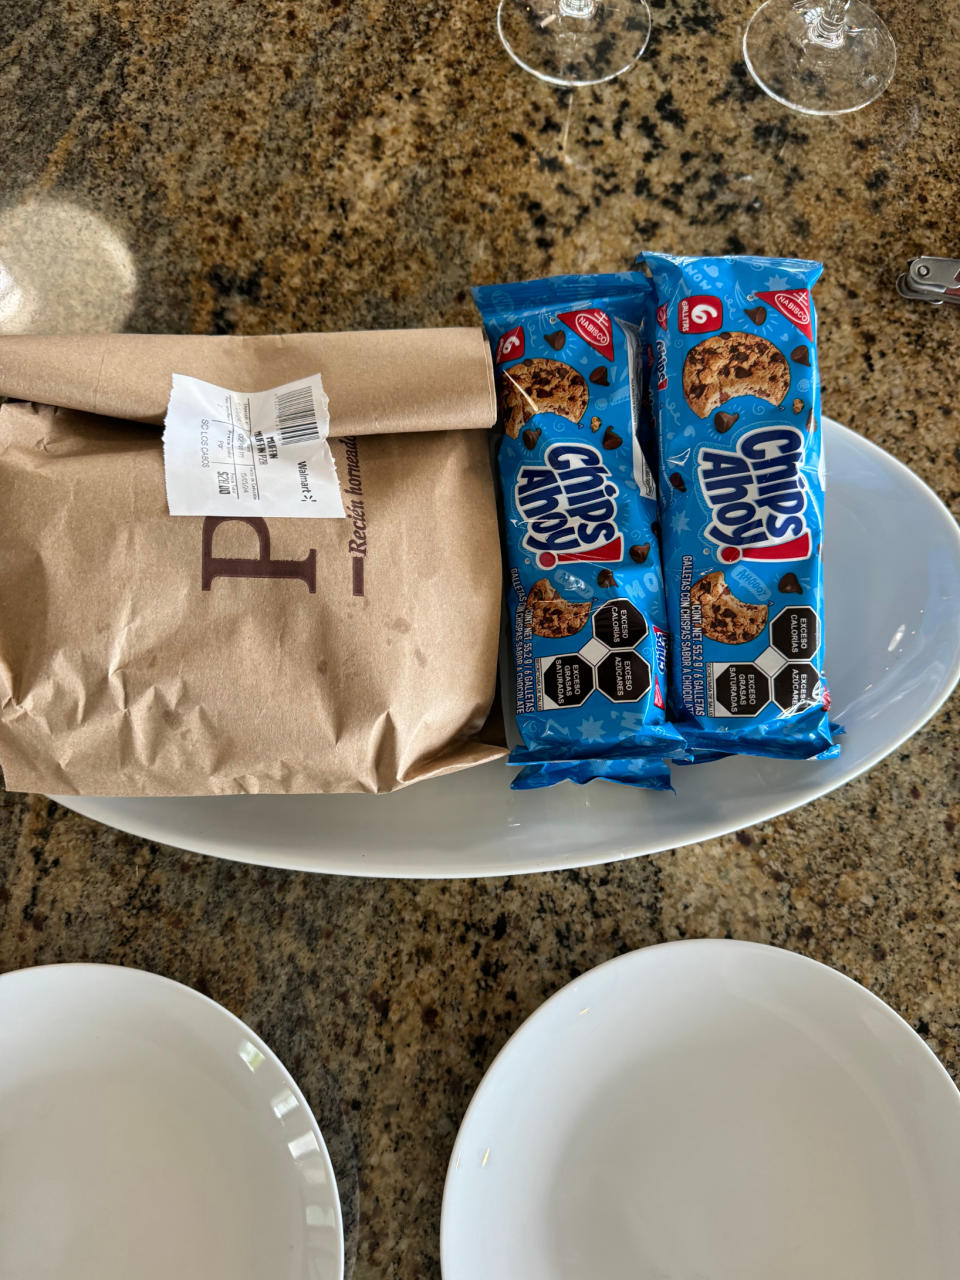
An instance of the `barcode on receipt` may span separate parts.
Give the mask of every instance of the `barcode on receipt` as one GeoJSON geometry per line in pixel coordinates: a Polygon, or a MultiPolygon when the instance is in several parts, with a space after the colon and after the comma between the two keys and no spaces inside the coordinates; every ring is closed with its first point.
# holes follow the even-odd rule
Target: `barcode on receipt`
{"type": "MultiPolygon", "coordinates": [[[[319,372],[285,384],[254,391],[237,391],[174,372],[163,437],[165,478],[170,515],[245,518],[249,516],[342,519],[345,513],[334,458],[328,443],[329,403],[319,372]]],[[[269,546],[263,541],[260,560],[270,560],[269,546]]]]}
{"type": "Polygon", "coordinates": [[[277,425],[275,433],[280,446],[298,445],[318,441],[320,436],[312,387],[308,385],[290,389],[277,395],[275,400],[277,425]]]}

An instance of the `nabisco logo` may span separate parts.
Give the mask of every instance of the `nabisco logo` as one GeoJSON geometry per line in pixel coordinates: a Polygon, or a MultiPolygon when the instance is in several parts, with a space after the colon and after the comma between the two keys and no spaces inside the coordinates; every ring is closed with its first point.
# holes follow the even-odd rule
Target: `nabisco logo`
{"type": "Polygon", "coordinates": [[[809,557],[811,540],[805,517],[807,493],[802,474],[805,444],[805,433],[787,424],[764,427],[748,432],[738,441],[735,452],[704,445],[697,454],[697,476],[700,488],[712,514],[704,533],[719,549],[719,559],[729,564],[741,558],[769,560],[797,560],[809,557]]]}
{"type": "Polygon", "coordinates": [[[810,316],[808,308],[798,296],[790,293],[777,292],[775,296],[775,305],[787,316],[800,326],[809,324],[810,316]]]}
{"type": "Polygon", "coordinates": [[[534,554],[539,567],[551,568],[561,562],[591,561],[618,562],[622,557],[622,540],[616,522],[618,488],[597,449],[585,443],[556,443],[546,449],[543,466],[521,466],[514,488],[514,501],[526,528],[521,546],[534,554]]]}
{"type": "Polygon", "coordinates": [[[757,292],[755,296],[771,305],[807,337],[812,340],[812,308],[809,290],[777,290],[769,292],[757,292]]]}
{"type": "Polygon", "coordinates": [[[600,309],[588,309],[580,311],[560,314],[558,319],[607,359],[613,360],[613,332],[610,317],[600,309]]]}
{"type": "Polygon", "coordinates": [[[588,312],[582,312],[577,314],[575,321],[576,331],[589,342],[596,346],[605,346],[611,342],[612,336],[608,318],[602,313],[592,314],[588,312]]]}

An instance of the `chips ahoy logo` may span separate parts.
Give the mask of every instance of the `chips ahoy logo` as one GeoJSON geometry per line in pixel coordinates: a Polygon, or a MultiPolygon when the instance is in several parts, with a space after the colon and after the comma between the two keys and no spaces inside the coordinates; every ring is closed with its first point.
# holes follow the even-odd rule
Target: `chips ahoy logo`
{"type": "Polygon", "coordinates": [[[656,672],[654,679],[654,705],[663,710],[665,703],[660,683],[660,679],[665,677],[667,660],[667,635],[653,624],[651,630],[653,636],[656,672]]]}
{"type": "Polygon", "coordinates": [[[666,344],[662,339],[657,339],[655,346],[656,356],[656,362],[655,385],[657,392],[666,389],[668,382],[666,369],[667,361],[667,351],[666,344]]]}
{"type": "Polygon", "coordinates": [[[665,633],[655,626],[650,627],[654,636],[655,656],[656,666],[659,673],[663,675],[666,671],[667,651],[667,638],[665,633]]]}
{"type": "Polygon", "coordinates": [[[719,560],[730,564],[740,559],[772,561],[803,560],[811,554],[811,536],[805,517],[807,493],[801,470],[804,458],[804,433],[786,424],[763,427],[749,432],[738,440],[735,453],[705,446],[699,450],[697,461],[700,490],[711,509],[711,520],[704,534],[719,547],[719,560]]]}
{"type": "Polygon", "coordinates": [[[622,558],[623,541],[616,523],[616,500],[619,491],[599,451],[587,443],[556,443],[546,449],[543,466],[522,466],[514,487],[514,501],[527,528],[521,546],[534,554],[538,567],[551,568],[561,563],[584,562],[618,563],[622,558]]]}

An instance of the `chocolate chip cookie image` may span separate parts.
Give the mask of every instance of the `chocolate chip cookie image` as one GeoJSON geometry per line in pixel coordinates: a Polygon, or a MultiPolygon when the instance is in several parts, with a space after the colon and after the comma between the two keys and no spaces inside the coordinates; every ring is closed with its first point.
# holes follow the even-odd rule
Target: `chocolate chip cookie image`
{"type": "Polygon", "coordinates": [[[579,423],[587,409],[589,395],[586,381],[579,372],[564,362],[537,357],[522,361],[504,371],[500,388],[500,411],[506,434],[515,439],[529,420],[538,413],[549,412],[566,418],[573,423],[579,423]]]}
{"type": "Polygon", "coordinates": [[[546,638],[565,638],[575,634],[583,628],[590,616],[592,605],[590,601],[584,602],[570,601],[561,596],[547,579],[543,578],[537,581],[531,588],[526,601],[526,616],[533,634],[546,638]]]}
{"type": "Polygon", "coordinates": [[[691,604],[701,607],[701,632],[709,638],[724,644],[741,644],[752,640],[761,634],[767,623],[768,609],[766,605],[757,605],[742,601],[732,594],[722,571],[715,571],[706,575],[693,584],[690,591],[691,604]]]}
{"type": "Polygon", "coordinates": [[[790,386],[790,369],[785,356],[768,340],[758,335],[741,332],[725,332],[712,336],[689,350],[684,363],[682,381],[684,395],[693,412],[704,419],[729,400],[738,396],[753,396],[778,406],[784,401],[790,386]]]}

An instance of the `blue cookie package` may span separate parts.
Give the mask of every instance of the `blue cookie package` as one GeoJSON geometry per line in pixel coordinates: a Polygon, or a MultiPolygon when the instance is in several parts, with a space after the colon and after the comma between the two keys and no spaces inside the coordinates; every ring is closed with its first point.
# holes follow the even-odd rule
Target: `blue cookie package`
{"type": "Polygon", "coordinates": [[[696,762],[736,753],[782,758],[825,759],[838,755],[828,718],[830,699],[823,668],[823,579],[821,553],[824,489],[815,313],[810,293],[823,268],[808,261],[743,257],[689,258],[648,253],[642,256],[652,274],[656,295],[654,397],[664,578],[671,636],[669,710],[696,762]]]}
{"type": "Polygon", "coordinates": [[[650,281],[640,272],[593,276],[565,276],[472,290],[492,348],[502,431],[497,454],[504,517],[508,612],[515,670],[514,707],[524,746],[511,752],[510,763],[525,765],[511,785],[521,789],[599,778],[660,789],[671,785],[664,758],[682,749],[682,738],[666,720],[666,615],[660,559],[656,491],[648,452],[652,444],[652,422],[642,392],[646,367],[641,330],[653,321],[654,305],[650,281]]]}

